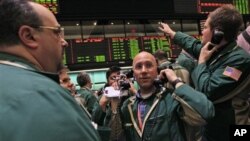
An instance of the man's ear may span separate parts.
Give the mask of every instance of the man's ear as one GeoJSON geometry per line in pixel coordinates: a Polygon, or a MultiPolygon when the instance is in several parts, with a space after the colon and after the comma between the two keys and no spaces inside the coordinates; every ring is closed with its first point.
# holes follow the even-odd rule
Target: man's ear
{"type": "Polygon", "coordinates": [[[38,31],[37,30],[29,26],[24,25],[20,27],[18,33],[20,40],[23,44],[30,48],[37,48],[39,44],[38,45],[37,39],[38,33],[37,35],[38,31]]]}

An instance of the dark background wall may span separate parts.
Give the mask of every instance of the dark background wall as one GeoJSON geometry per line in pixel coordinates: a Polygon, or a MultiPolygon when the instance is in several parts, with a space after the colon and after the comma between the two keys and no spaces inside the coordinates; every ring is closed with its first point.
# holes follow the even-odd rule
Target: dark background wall
{"type": "Polygon", "coordinates": [[[171,14],[174,12],[173,0],[62,0],[60,1],[59,2],[60,12],[59,14],[63,16],[69,16],[87,18],[104,18],[115,17],[119,18],[120,17],[124,18],[125,17],[129,18],[141,16],[159,16],[171,14]]]}

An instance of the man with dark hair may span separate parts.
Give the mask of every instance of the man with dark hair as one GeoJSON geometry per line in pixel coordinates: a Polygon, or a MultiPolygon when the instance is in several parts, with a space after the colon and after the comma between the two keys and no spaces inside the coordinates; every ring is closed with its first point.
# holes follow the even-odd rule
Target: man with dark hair
{"type": "Polygon", "coordinates": [[[69,71],[69,69],[65,66],[64,68],[59,71],[59,75],[60,85],[64,88],[69,91],[72,97],[74,97],[74,98],[78,104],[88,116],[91,120],[91,114],[86,107],[86,101],[82,95],[77,92],[75,84],[72,82],[70,77],[68,73],[69,71]]]}
{"type": "Polygon", "coordinates": [[[0,140],[7,141],[77,141],[83,140],[94,141],[100,141],[99,136],[87,116],[71,96],[69,92],[62,88],[59,83],[58,71],[62,69],[62,63],[63,51],[67,44],[63,37],[63,29],[58,23],[54,15],[46,8],[39,4],[25,0],[0,0],[0,76],[0,113],[1,117],[0,124],[0,140]]]}
{"type": "MultiPolygon", "coordinates": [[[[198,63],[192,71],[191,77],[196,89],[204,93],[208,98],[214,102],[223,99],[229,95],[231,91],[237,88],[247,77],[250,71],[250,55],[241,48],[237,46],[236,39],[243,22],[241,14],[231,5],[224,5],[209,14],[204,26],[202,33],[202,42],[188,35],[178,32],[173,31],[167,24],[162,23],[159,29],[170,36],[174,41],[177,44],[198,60],[198,63]]],[[[234,102],[232,98],[231,99],[215,104],[215,117],[206,125],[204,134],[208,141],[229,141],[229,127],[233,124],[243,124],[247,122],[247,118],[240,121],[236,120],[236,110],[234,107],[234,102]]],[[[249,104],[246,97],[237,96],[238,99],[242,101],[236,107],[241,107],[242,111],[240,112],[249,112],[249,104]],[[241,106],[247,106],[245,109],[241,106]]],[[[245,92],[241,94],[245,96],[245,92]]]]}
{"type": "Polygon", "coordinates": [[[95,104],[97,103],[97,99],[94,95],[93,91],[91,90],[92,86],[92,84],[89,74],[87,74],[87,73],[83,71],[81,72],[77,75],[77,82],[80,87],[80,90],[77,90],[77,93],[81,95],[79,96],[83,98],[85,102],[84,105],[87,109],[90,114],[92,114],[93,109],[95,104]]]}
{"type": "Polygon", "coordinates": [[[84,71],[80,72],[77,76],[77,82],[80,87],[85,87],[89,89],[93,88],[92,87],[92,84],[89,74],[84,71]]]}
{"type": "Polygon", "coordinates": [[[68,74],[69,70],[66,66],[62,68],[59,72],[59,77],[60,85],[68,90],[69,90],[69,91],[73,97],[74,96],[76,95],[76,89],[75,85],[71,80],[71,79],[68,74]]]}
{"type": "MultiPolygon", "coordinates": [[[[129,84],[130,86],[129,90],[125,90],[125,91],[129,91],[129,95],[124,96],[120,93],[124,92],[120,89],[119,83],[121,76],[121,68],[117,66],[112,66],[107,70],[106,74],[107,82],[102,90],[102,95],[100,96],[99,105],[95,105],[95,106],[92,117],[93,121],[103,126],[110,127],[111,129],[110,141],[124,141],[125,138],[123,133],[122,124],[120,117],[120,108],[124,100],[126,99],[136,91],[131,82],[129,84]],[[112,96],[103,94],[107,91],[106,88],[111,88],[119,92],[119,96],[112,96]]],[[[112,94],[114,93],[109,93],[112,94]]]]}
{"type": "Polygon", "coordinates": [[[120,116],[121,115],[116,113],[119,112],[118,108],[120,103],[120,99],[117,97],[109,97],[105,95],[104,96],[105,88],[108,87],[112,87],[115,89],[119,88],[118,87],[117,81],[120,77],[121,72],[121,68],[117,66],[112,66],[107,70],[106,75],[107,82],[101,91],[100,99],[99,100],[99,104],[96,104],[94,108],[92,119],[95,122],[99,125],[102,126],[111,128],[110,136],[108,140],[112,141],[114,140],[118,140],[118,141],[122,140],[123,136],[122,129],[122,125],[120,117],[120,116]],[[116,124],[116,129],[115,129],[112,127],[111,126],[113,125],[116,124]]]}
{"type": "Polygon", "coordinates": [[[111,66],[106,73],[106,78],[108,82],[106,83],[109,83],[109,81],[113,80],[114,77],[118,77],[120,74],[121,68],[117,66],[111,66]],[[114,75],[115,74],[117,75],[114,75]]]}

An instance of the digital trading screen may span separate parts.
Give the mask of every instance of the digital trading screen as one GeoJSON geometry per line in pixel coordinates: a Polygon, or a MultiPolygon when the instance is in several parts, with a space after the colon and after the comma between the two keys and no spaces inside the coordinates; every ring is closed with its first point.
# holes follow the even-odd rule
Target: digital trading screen
{"type": "Polygon", "coordinates": [[[34,2],[41,4],[46,7],[54,14],[58,14],[59,11],[57,10],[59,9],[58,6],[58,0],[34,0],[34,2]]]}
{"type": "Polygon", "coordinates": [[[228,4],[232,4],[238,9],[241,14],[249,14],[249,4],[250,0],[174,0],[174,10],[176,14],[180,13],[183,14],[207,14],[211,12],[217,8],[223,5],[228,4]]]}
{"type": "Polygon", "coordinates": [[[71,64],[79,63],[100,62],[104,62],[108,61],[108,55],[105,47],[107,46],[104,38],[94,38],[90,39],[83,39],[67,40],[67,41],[70,47],[66,48],[66,63],[71,64]]]}
{"type": "Polygon", "coordinates": [[[132,61],[136,54],[137,54],[141,51],[147,51],[153,54],[156,50],[161,49],[167,52],[170,57],[176,58],[181,50],[179,47],[172,45],[170,40],[168,37],[160,36],[144,36],[142,37],[122,37],[102,38],[78,39],[73,39],[67,40],[70,46],[65,49],[64,62],[71,70],[85,69],[89,69],[109,67],[113,65],[126,66],[132,66],[132,61]]]}
{"type": "Polygon", "coordinates": [[[220,1],[216,0],[198,0],[198,13],[204,13],[206,14],[213,11],[214,10],[219,7],[226,4],[233,4],[233,0],[218,0],[220,1]]]}
{"type": "Polygon", "coordinates": [[[233,0],[233,3],[238,10],[239,10],[241,14],[249,14],[250,13],[249,10],[249,4],[250,0],[233,0]]]}
{"type": "Polygon", "coordinates": [[[133,37],[129,38],[108,38],[108,45],[109,49],[110,61],[128,60],[130,60],[138,53],[143,49],[140,48],[139,41],[139,37],[133,37]]]}

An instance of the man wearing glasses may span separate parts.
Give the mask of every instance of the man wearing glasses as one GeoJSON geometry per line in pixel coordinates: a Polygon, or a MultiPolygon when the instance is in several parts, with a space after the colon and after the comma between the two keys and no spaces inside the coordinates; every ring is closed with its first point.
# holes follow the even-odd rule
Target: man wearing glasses
{"type": "Polygon", "coordinates": [[[0,140],[7,141],[70,141],[77,140],[100,141],[99,136],[87,116],[73,99],[70,94],[59,85],[59,81],[57,73],[63,65],[62,62],[63,50],[68,44],[63,38],[63,30],[58,23],[54,15],[46,8],[38,4],[25,0],[0,0],[0,7],[0,79],[1,77],[0,86],[0,140]]]}

